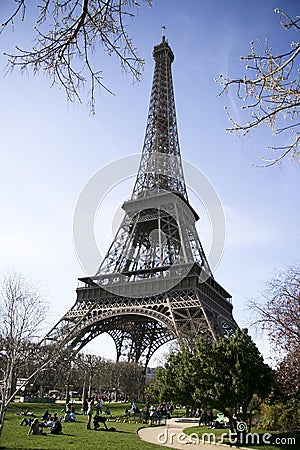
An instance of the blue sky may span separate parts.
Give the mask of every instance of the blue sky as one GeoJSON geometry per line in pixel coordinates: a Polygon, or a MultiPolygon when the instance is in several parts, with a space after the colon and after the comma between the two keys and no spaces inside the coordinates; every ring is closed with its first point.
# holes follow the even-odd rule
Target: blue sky
{"type": "MultiPolygon", "coordinates": [[[[241,327],[251,323],[252,314],[247,308],[248,299],[260,297],[264,284],[274,273],[299,260],[299,165],[290,161],[268,169],[253,167],[258,163],[257,152],[264,153],[264,145],[277,143],[268,128],[262,128],[242,139],[224,131],[229,125],[223,106],[228,104],[241,118],[240,105],[233,94],[218,98],[219,87],[213,80],[220,74],[234,76],[244,75],[244,64],[238,59],[249,52],[251,40],[269,38],[275,53],[287,48],[298,36],[281,28],[278,15],[273,12],[277,6],[293,16],[299,13],[296,0],[263,1],[154,0],[152,9],[142,2],[136,18],[129,22],[128,31],[137,45],[139,54],[146,61],[141,83],[132,83],[131,77],[121,72],[115,59],[102,53],[101,49],[96,53],[106,84],[117,94],[113,97],[103,90],[97,93],[96,116],[90,116],[86,96],[82,105],[67,103],[64,92],[56,86],[51,88],[49,79],[43,76],[21,75],[16,71],[4,77],[6,58],[0,55],[1,82],[0,87],[1,109],[1,182],[0,197],[2,216],[0,224],[0,273],[12,267],[40,284],[49,304],[48,323],[52,325],[72,306],[76,298],[77,278],[85,274],[75,254],[72,232],[73,216],[79,194],[94,173],[116,159],[140,152],[142,148],[153,73],[152,48],[161,41],[161,26],[166,25],[166,36],[174,52],[173,75],[180,143],[183,158],[198,167],[210,181],[220,197],[226,217],[226,244],[222,259],[215,273],[216,278],[233,296],[234,316],[241,327]]],[[[106,196],[99,210],[95,224],[95,231],[101,251],[105,252],[111,242],[120,204],[130,196],[134,178],[120,184],[106,196]]],[[[15,44],[30,43],[30,9],[24,24],[16,20],[14,31],[7,29],[0,37],[1,51],[10,51],[15,44]]],[[[190,193],[191,204],[200,212],[199,234],[207,251],[209,246],[209,223],[195,197],[190,193]]],[[[103,337],[89,348],[106,357],[114,357],[113,344],[103,337]]],[[[269,355],[267,342],[252,332],[253,336],[265,356],[269,355]]],[[[6,16],[6,6],[1,1],[0,10],[1,22],[6,16]]]]}

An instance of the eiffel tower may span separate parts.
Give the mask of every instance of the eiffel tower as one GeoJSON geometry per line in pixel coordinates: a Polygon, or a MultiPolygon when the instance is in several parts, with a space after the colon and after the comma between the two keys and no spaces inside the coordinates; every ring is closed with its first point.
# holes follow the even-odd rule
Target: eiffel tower
{"type": "Polygon", "coordinates": [[[175,340],[181,345],[193,345],[200,339],[206,338],[215,340],[237,328],[232,312],[231,296],[214,279],[195,227],[198,216],[189,203],[182,167],[178,136],[171,67],[174,55],[163,33],[162,42],[153,49],[155,66],[145,138],[139,167],[131,198],[122,205],[125,215],[114,240],[95,275],[78,279],[84,284],[77,289],[77,298],[75,303],[45,337],[45,342],[59,342],[77,352],[93,339],[103,333],[108,333],[116,344],[117,358],[142,363],[146,366],[154,352],[165,343],[175,340]]]}

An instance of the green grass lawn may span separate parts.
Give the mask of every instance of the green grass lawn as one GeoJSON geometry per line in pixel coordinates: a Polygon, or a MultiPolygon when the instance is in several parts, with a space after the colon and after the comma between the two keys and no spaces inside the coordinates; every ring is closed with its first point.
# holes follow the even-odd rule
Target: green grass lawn
{"type": "MultiPolygon", "coordinates": [[[[259,429],[253,429],[252,434],[247,438],[248,444],[246,440],[239,447],[250,447],[251,449],[270,450],[300,450],[300,433],[281,433],[274,431],[267,431],[259,429]],[[276,445],[256,445],[258,437],[258,435],[261,442],[264,434],[265,436],[265,442],[276,443],[276,445]]],[[[203,435],[203,442],[220,442],[222,435],[227,434],[228,436],[229,429],[212,429],[205,426],[199,427],[190,427],[183,430],[188,435],[194,434],[199,436],[200,442],[203,435]],[[216,436],[215,441],[212,435],[212,433],[216,436]]],[[[224,436],[222,443],[237,446],[234,442],[234,436],[232,436],[230,440],[224,436]]]]}
{"type": "MultiPolygon", "coordinates": [[[[102,450],[156,450],[162,447],[156,445],[147,443],[138,437],[137,430],[144,424],[113,421],[113,418],[122,415],[126,405],[114,404],[110,404],[112,416],[112,420],[107,422],[107,426],[116,428],[116,432],[104,431],[102,424],[100,430],[86,430],[86,416],[79,414],[80,410],[80,404],[76,405],[77,418],[77,422],[73,423],[63,423],[63,435],[52,435],[48,434],[36,436],[28,436],[29,427],[19,425],[22,417],[16,414],[29,408],[39,419],[47,408],[50,413],[57,412],[60,417],[64,414],[60,412],[64,405],[58,404],[24,403],[10,403],[7,413],[3,433],[0,439],[0,450],[8,449],[13,450],[64,450],[68,448],[82,450],[90,450],[98,448],[102,450]]],[[[300,433],[293,434],[270,432],[272,436],[286,439],[286,444],[257,446],[252,444],[248,447],[264,450],[296,450],[300,449],[300,433]],[[296,444],[287,445],[287,439],[291,437],[296,438],[296,444]]],[[[203,433],[210,433],[214,432],[219,440],[223,432],[229,432],[225,429],[213,430],[207,427],[190,427],[183,430],[187,434],[196,433],[200,438],[200,442],[203,433]]],[[[253,430],[253,433],[264,433],[264,430],[253,430]]],[[[244,443],[241,447],[247,447],[244,443]]]]}
{"type": "MultiPolygon", "coordinates": [[[[0,449],[23,450],[36,450],[40,449],[51,450],[82,449],[87,450],[101,448],[101,450],[156,450],[161,447],[157,445],[149,444],[141,440],[137,434],[137,430],[143,425],[135,423],[107,422],[107,426],[116,428],[116,432],[104,431],[102,424],[100,430],[86,430],[86,416],[77,413],[80,411],[80,405],[76,405],[77,418],[77,422],[73,423],[63,423],[63,435],[48,435],[28,436],[29,427],[19,425],[22,417],[18,416],[17,413],[23,411],[27,408],[40,418],[46,409],[51,413],[57,412],[60,417],[64,414],[59,412],[64,405],[54,404],[24,403],[11,403],[6,414],[4,429],[0,441],[0,449]]],[[[112,416],[122,415],[126,405],[110,404],[112,416]]]]}

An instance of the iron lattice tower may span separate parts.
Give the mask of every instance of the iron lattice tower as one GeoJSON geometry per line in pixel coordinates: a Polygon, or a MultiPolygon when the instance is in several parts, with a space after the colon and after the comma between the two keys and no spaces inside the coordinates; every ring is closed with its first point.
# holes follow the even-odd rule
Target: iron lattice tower
{"type": "Polygon", "coordinates": [[[113,338],[117,351],[117,360],[124,358],[147,365],[151,356],[162,344],[175,339],[181,344],[194,345],[197,340],[206,337],[214,340],[237,327],[232,315],[231,297],[214,279],[194,225],[199,218],[189,203],[181,161],[171,67],[175,56],[163,35],[161,43],[154,47],[153,55],[155,62],[154,75],[145,137],[140,164],[131,199],[123,204],[125,215],[113,242],[95,275],[79,279],[84,285],[77,289],[77,301],[46,336],[45,341],[60,341],[77,352],[97,336],[105,332],[113,338]]]}

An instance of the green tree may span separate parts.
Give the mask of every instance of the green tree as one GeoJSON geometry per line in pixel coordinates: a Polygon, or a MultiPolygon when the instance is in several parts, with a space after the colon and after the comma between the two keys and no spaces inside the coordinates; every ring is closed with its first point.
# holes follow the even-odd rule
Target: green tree
{"type": "MultiPolygon", "coordinates": [[[[148,402],[155,403],[155,402],[160,403],[164,401],[170,402],[174,401],[176,402],[179,398],[181,402],[181,396],[177,396],[177,392],[172,389],[173,385],[170,381],[172,374],[172,370],[165,370],[165,368],[160,367],[156,369],[155,376],[155,381],[150,383],[145,389],[145,396],[148,402]]],[[[190,395],[188,398],[188,405],[190,400],[190,395]]]]}
{"type": "Polygon", "coordinates": [[[226,339],[222,338],[216,343],[205,341],[201,341],[192,349],[185,348],[176,354],[171,354],[166,364],[165,369],[158,374],[156,385],[168,398],[183,404],[195,406],[206,409],[216,409],[228,416],[232,430],[238,431],[237,426],[239,421],[246,422],[250,431],[251,427],[251,413],[248,407],[256,396],[260,402],[269,395],[273,381],[273,372],[269,366],[265,364],[257,347],[245,330],[236,330],[234,335],[226,339]]]}

